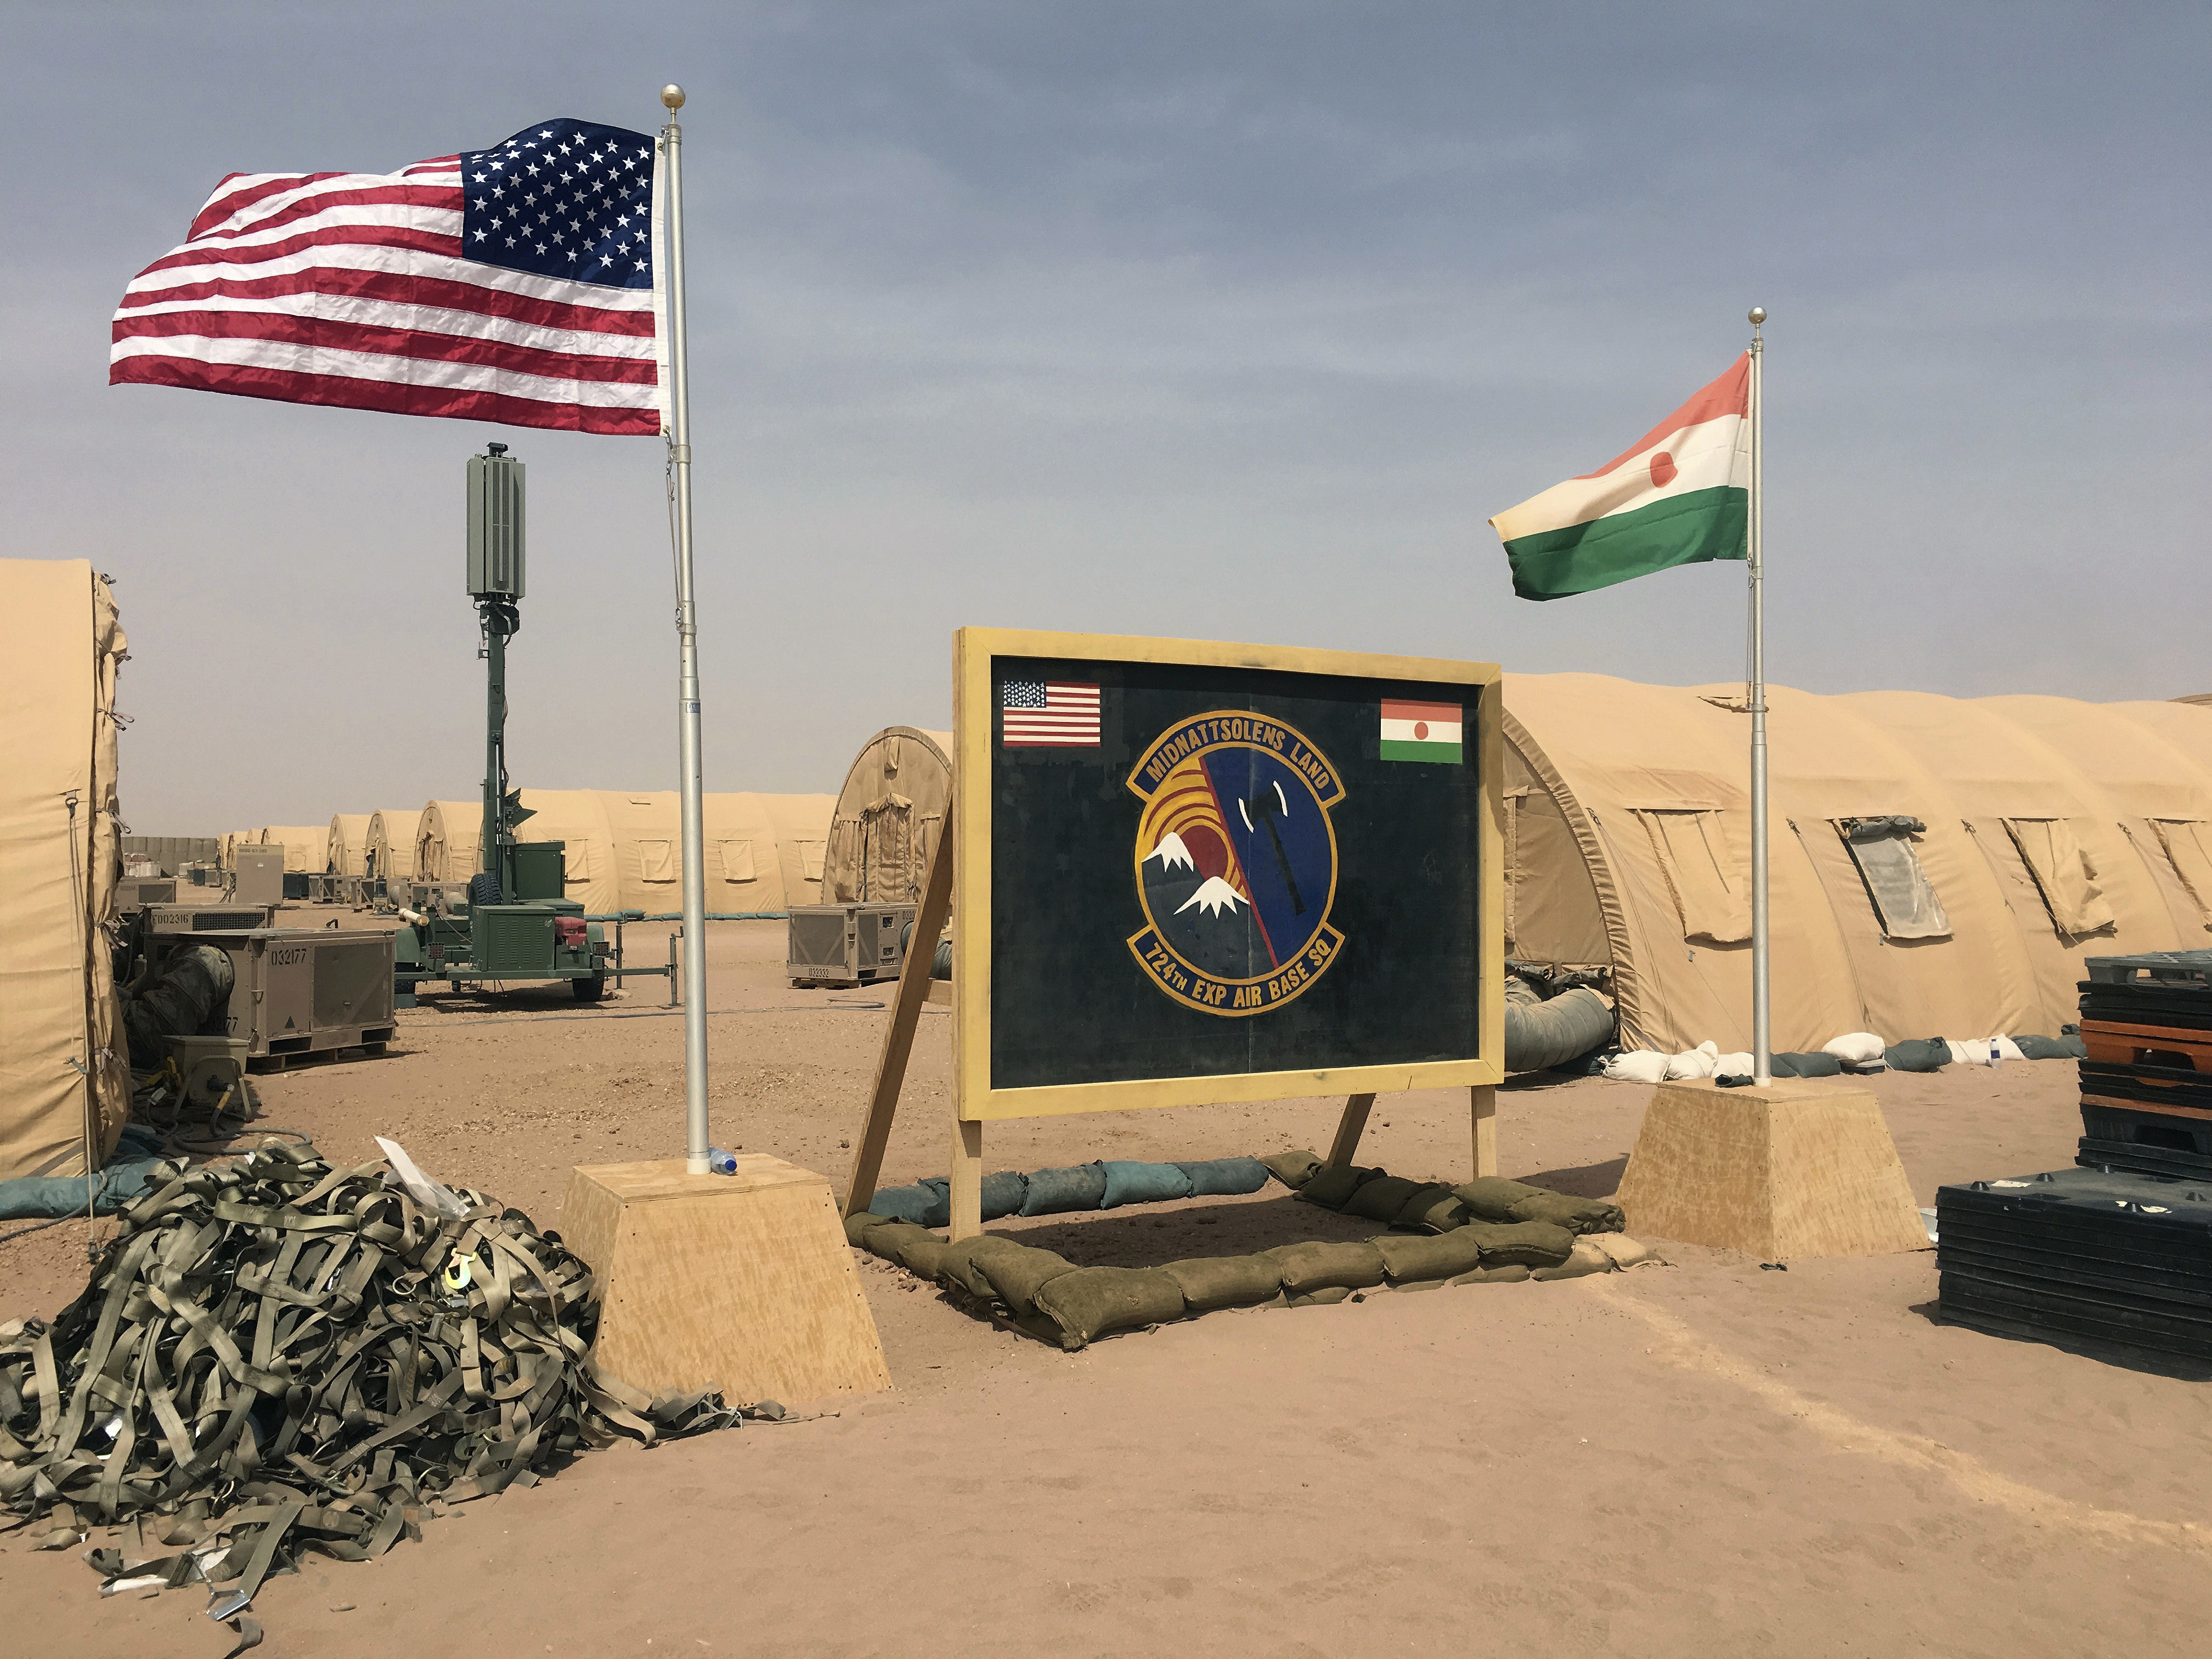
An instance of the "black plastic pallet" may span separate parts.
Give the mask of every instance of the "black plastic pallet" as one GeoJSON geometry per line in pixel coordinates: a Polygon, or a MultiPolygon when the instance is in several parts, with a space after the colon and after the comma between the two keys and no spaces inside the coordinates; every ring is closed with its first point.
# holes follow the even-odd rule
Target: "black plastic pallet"
{"type": "Polygon", "coordinates": [[[2000,1320],[2033,1329],[2212,1357],[2212,1180],[2176,1179],[2105,1168],[2080,1167],[2027,1176],[1947,1186],[1937,1193],[1939,1304],[1946,1316],[1972,1322],[2000,1320]]]}
{"type": "Polygon", "coordinates": [[[2212,1076],[2190,1069],[2084,1060],[2076,1063],[2081,1094],[2147,1103],[2153,1107],[2179,1107],[2212,1112],[2212,1076]]]}
{"type": "Polygon", "coordinates": [[[2182,991],[2163,985],[2106,986],[2083,981],[2078,1008],[2082,1019],[2172,1028],[2182,1032],[2212,1030],[2212,995],[2193,991],[2182,991]]]}
{"type": "Polygon", "coordinates": [[[2203,1358],[2212,1357],[2212,1337],[2185,1328],[2157,1322],[2144,1323],[2110,1319],[2092,1310],[1987,1292],[1982,1286],[1947,1275],[1940,1281],[1938,1306],[1944,1317],[1956,1322],[1991,1329],[2003,1334],[2083,1338],[2203,1358]]]}
{"type": "MultiPolygon", "coordinates": [[[[2086,1100],[2081,1105],[2084,1139],[2133,1148],[2151,1148],[2197,1159],[2207,1169],[2212,1169],[2212,1118],[2162,1111],[2154,1104],[2124,1106],[2086,1100]]],[[[2193,1166],[2183,1175],[2196,1173],[2193,1166]]]]}
{"type": "Polygon", "coordinates": [[[2107,1140],[2085,1135],[2078,1142],[2076,1164],[2108,1172],[2146,1174],[2171,1179],[2212,1182],[2212,1158],[2155,1146],[2107,1140]]]}
{"type": "Polygon", "coordinates": [[[2088,978],[2082,988],[2096,986],[2160,984],[2179,987],[2195,985],[2212,994],[2212,950],[2167,952],[2148,952],[2085,958],[2083,966],[2088,978]]]}

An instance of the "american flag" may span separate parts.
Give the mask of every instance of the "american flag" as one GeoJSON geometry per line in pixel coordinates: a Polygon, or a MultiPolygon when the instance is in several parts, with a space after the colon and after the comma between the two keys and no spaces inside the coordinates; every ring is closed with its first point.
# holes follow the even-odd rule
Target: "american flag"
{"type": "Polygon", "coordinates": [[[1002,686],[1002,737],[1005,746],[1100,746],[1100,688],[1096,684],[1079,684],[1009,679],[1002,686]]]}
{"type": "Polygon", "coordinates": [[[131,283],[113,320],[110,383],[150,383],[283,400],[606,434],[656,435],[664,428],[654,245],[654,140],[637,132],[563,118],[530,128],[491,149],[434,158],[391,173],[232,174],[222,181],[192,223],[186,240],[131,283]]]}

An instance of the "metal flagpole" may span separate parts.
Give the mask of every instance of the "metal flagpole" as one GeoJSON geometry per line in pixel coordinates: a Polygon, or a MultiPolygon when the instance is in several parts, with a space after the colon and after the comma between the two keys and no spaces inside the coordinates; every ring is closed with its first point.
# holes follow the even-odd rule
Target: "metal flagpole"
{"type": "Polygon", "coordinates": [[[674,112],[686,102],[683,88],[672,83],[663,87],[659,98],[670,113],[659,137],[659,164],[665,171],[665,237],[660,252],[666,302],[668,384],[668,458],[672,481],[676,542],[676,617],[679,648],[680,809],[682,849],[681,892],[686,1089],[687,1171],[694,1175],[708,1173],[708,1058],[704,958],[704,898],[701,709],[696,645],[685,319],[680,146],[681,131],[674,112]]]}
{"type": "Polygon", "coordinates": [[[1749,350],[1750,473],[1747,545],[1750,620],[1749,681],[1747,700],[1751,718],[1753,995],[1753,1085],[1763,1088],[1771,1083],[1766,711],[1764,652],[1762,502],[1763,342],[1759,330],[1768,313],[1756,306],[1747,314],[1754,330],[1749,350]]]}

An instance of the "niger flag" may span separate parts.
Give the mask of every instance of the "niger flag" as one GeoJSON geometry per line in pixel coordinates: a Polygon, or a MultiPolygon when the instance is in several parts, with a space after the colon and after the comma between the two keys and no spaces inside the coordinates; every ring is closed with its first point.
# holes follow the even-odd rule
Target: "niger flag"
{"type": "Polygon", "coordinates": [[[1746,353],[1726,373],[1698,392],[1626,452],[1598,471],[1560,483],[1490,519],[1507,552],[1517,596],[1540,600],[1594,590],[1680,564],[1744,558],[1750,465],[1748,409],[1749,357],[1746,353]]]}

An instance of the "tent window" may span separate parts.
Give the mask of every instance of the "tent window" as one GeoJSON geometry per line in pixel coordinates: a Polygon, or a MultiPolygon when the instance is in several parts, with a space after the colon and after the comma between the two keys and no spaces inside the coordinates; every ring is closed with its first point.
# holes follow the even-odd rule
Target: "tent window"
{"type": "Polygon", "coordinates": [[[590,879],[589,843],[573,839],[567,842],[563,853],[564,885],[585,883],[590,879]]]}
{"type": "Polygon", "coordinates": [[[1637,817],[1644,823],[1680,917],[1684,938],[1724,945],[1744,942],[1752,936],[1747,884],[1727,845],[1721,810],[1638,809],[1637,817]]]}
{"type": "Polygon", "coordinates": [[[641,879],[648,883],[675,882],[678,878],[673,842],[664,840],[641,840],[638,842],[642,866],[641,879]]]}
{"type": "Polygon", "coordinates": [[[729,839],[720,842],[719,849],[724,880],[732,883],[747,883],[757,879],[753,853],[753,842],[749,839],[729,839]]]}
{"type": "Polygon", "coordinates": [[[1948,916],[1914,851],[1913,838],[1925,833],[1925,823],[1906,815],[1833,819],[1860,875],[1885,936],[1893,939],[1945,938],[1952,933],[1948,916]]]}
{"type": "Polygon", "coordinates": [[[2153,819],[2152,827],[2184,887],[2196,903],[2205,927],[2212,927],[2212,826],[2198,821],[2153,819]]]}
{"type": "Polygon", "coordinates": [[[2057,929],[2061,934],[2077,937],[2116,926],[2116,917],[2097,883],[2095,865],[2066,820],[2005,818],[2003,824],[2033,876],[2057,929]]]}
{"type": "Polygon", "coordinates": [[[823,872],[825,843],[821,841],[800,841],[797,845],[801,860],[803,878],[811,881],[822,880],[823,872]]]}

